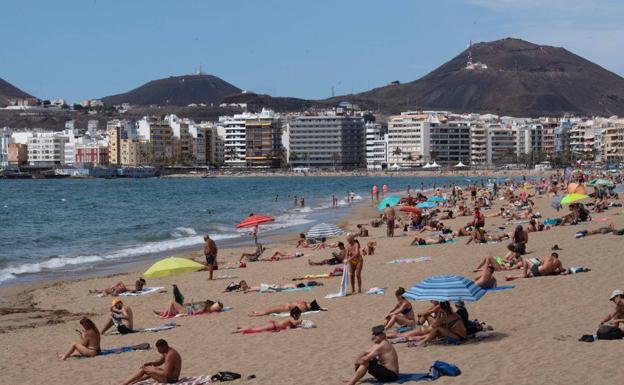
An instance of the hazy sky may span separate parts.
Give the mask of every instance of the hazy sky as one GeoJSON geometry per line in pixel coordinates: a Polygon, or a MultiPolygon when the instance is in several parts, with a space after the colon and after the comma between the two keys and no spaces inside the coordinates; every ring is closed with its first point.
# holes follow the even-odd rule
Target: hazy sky
{"type": "Polygon", "coordinates": [[[171,0],[67,0],[59,1],[24,1],[3,1],[0,10],[0,77],[40,98],[65,98],[71,101],[101,97],[129,90],[149,80],[194,72],[201,61],[205,72],[216,75],[241,88],[261,93],[308,98],[329,97],[333,84],[336,94],[358,92],[397,80],[404,82],[419,78],[464,50],[469,41],[488,41],[506,37],[517,37],[537,43],[564,47],[624,76],[624,0],[316,0],[312,1],[284,0],[171,0]]]}

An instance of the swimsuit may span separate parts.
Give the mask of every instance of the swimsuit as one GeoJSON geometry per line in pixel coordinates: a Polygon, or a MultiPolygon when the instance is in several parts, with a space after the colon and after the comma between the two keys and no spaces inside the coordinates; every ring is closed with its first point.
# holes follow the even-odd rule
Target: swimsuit
{"type": "Polygon", "coordinates": [[[402,310],[401,313],[402,314],[406,316],[412,311],[412,307],[410,307],[412,306],[408,307],[402,310]]]}
{"type": "Polygon", "coordinates": [[[171,384],[175,384],[175,383],[179,382],[179,378],[171,376],[166,377],[167,383],[171,384]]]}
{"type": "Polygon", "coordinates": [[[206,264],[210,266],[211,266],[215,265],[216,261],[216,256],[211,253],[209,253],[205,255],[206,260],[206,264]]]}
{"type": "Polygon", "coordinates": [[[539,265],[540,264],[533,264],[530,269],[531,273],[534,277],[536,277],[540,276],[539,265]]]}
{"type": "Polygon", "coordinates": [[[369,361],[368,372],[370,374],[374,377],[379,381],[386,382],[392,382],[398,380],[398,373],[395,372],[388,369],[379,363],[377,359],[372,359],[374,360],[369,361]]]}

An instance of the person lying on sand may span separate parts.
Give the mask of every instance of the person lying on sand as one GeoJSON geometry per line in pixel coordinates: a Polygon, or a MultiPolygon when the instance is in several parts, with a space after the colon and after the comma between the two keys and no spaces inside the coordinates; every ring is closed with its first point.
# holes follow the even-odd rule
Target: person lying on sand
{"type": "Polygon", "coordinates": [[[395,323],[401,326],[407,325],[408,326],[413,326],[416,324],[415,315],[411,303],[407,299],[403,297],[405,290],[403,287],[400,287],[396,290],[395,295],[397,299],[397,303],[394,307],[388,314],[385,318],[384,325],[385,329],[390,329],[395,323]]]}
{"type": "Polygon", "coordinates": [[[285,253],[278,250],[274,252],[274,253],[271,257],[261,258],[258,259],[258,261],[278,261],[282,260],[299,258],[303,256],[305,254],[300,251],[294,251],[290,253],[285,253]]]}
{"type": "Polygon", "coordinates": [[[615,308],[614,312],[610,314],[601,321],[599,326],[606,324],[613,326],[618,327],[620,323],[624,323],[624,291],[617,289],[612,292],[610,297],[610,301],[614,302],[615,308]]]}
{"type": "Polygon", "coordinates": [[[476,284],[483,289],[488,289],[495,288],[497,284],[496,278],[493,276],[495,270],[493,266],[487,265],[483,270],[482,274],[475,279],[475,284],[476,284]]]}
{"type": "Polygon", "coordinates": [[[112,305],[110,309],[111,315],[107,322],[101,330],[101,334],[103,334],[114,325],[120,334],[124,334],[133,333],[133,313],[130,307],[125,305],[120,299],[116,298],[112,300],[112,305]]]}
{"type": "Polygon", "coordinates": [[[351,380],[342,381],[350,385],[354,385],[363,378],[367,372],[380,382],[393,382],[398,380],[399,368],[398,355],[392,344],[387,341],[384,325],[379,325],[372,328],[372,340],[374,343],[372,347],[357,358],[355,362],[355,374],[351,380]]]}
{"type": "Polygon", "coordinates": [[[601,227],[597,229],[593,230],[584,230],[577,232],[575,236],[576,238],[580,238],[598,234],[603,234],[614,233],[616,230],[613,224],[611,223],[606,227],[601,227]]]}
{"type": "Polygon", "coordinates": [[[250,253],[243,252],[241,255],[239,259],[239,263],[243,261],[246,258],[251,262],[259,261],[258,260],[266,249],[261,245],[263,244],[258,243],[254,252],[250,253]]]}
{"type": "Polygon", "coordinates": [[[80,341],[71,344],[69,351],[64,355],[59,357],[62,361],[74,355],[80,355],[89,357],[93,357],[101,353],[100,340],[101,336],[99,331],[93,322],[93,321],[88,318],[84,317],[79,321],[82,330],[76,330],[80,335],[80,341]]]}
{"type": "Polygon", "coordinates": [[[439,237],[433,238],[425,238],[415,237],[410,244],[410,246],[416,245],[421,246],[425,245],[440,244],[446,243],[449,239],[446,238],[442,235],[437,236],[439,237]]]}
{"type": "Polygon", "coordinates": [[[485,230],[479,227],[475,227],[471,234],[471,235],[466,244],[467,245],[473,242],[476,244],[482,244],[487,243],[486,235],[485,230]]]}
{"type": "Polygon", "coordinates": [[[315,299],[309,303],[302,300],[298,300],[300,301],[290,302],[267,309],[263,311],[252,311],[249,315],[250,317],[261,316],[269,315],[275,313],[290,312],[292,309],[297,308],[302,312],[323,310],[319,305],[315,299]]]}
{"type": "Polygon", "coordinates": [[[466,329],[461,317],[453,310],[449,302],[441,302],[440,304],[441,310],[439,316],[431,325],[431,329],[426,335],[409,338],[412,342],[407,346],[425,346],[430,342],[438,338],[452,338],[459,342],[460,342],[466,339],[467,335],[466,329]]]}
{"type": "Polygon", "coordinates": [[[324,249],[329,246],[326,243],[326,238],[324,237],[323,236],[319,242],[311,246],[311,249],[314,250],[324,250],[324,249]]]}
{"type": "Polygon", "coordinates": [[[508,276],[504,278],[509,281],[520,278],[527,278],[560,274],[566,271],[563,267],[559,257],[558,253],[554,252],[549,256],[546,256],[543,261],[536,259],[531,260],[527,259],[522,259],[522,265],[524,272],[522,276],[508,276]]]}
{"type": "Polygon", "coordinates": [[[186,303],[182,305],[174,301],[170,302],[166,310],[159,312],[155,310],[153,312],[157,315],[161,317],[173,317],[179,314],[196,315],[200,314],[209,313],[219,312],[223,310],[223,303],[210,300],[207,300],[202,302],[196,302],[186,303]]]}
{"type": "Polygon", "coordinates": [[[250,334],[266,332],[277,332],[291,328],[297,328],[301,323],[301,319],[300,319],[302,312],[299,307],[296,306],[289,310],[290,316],[286,319],[280,321],[276,321],[270,320],[270,325],[261,327],[251,328],[242,328],[238,327],[237,330],[232,332],[232,334],[240,333],[245,334],[250,334]]]}
{"type": "Polygon", "coordinates": [[[342,264],[345,258],[346,252],[345,246],[343,242],[338,242],[338,251],[332,252],[332,258],[326,259],[319,262],[314,262],[308,259],[308,264],[312,266],[312,265],[316,266],[325,265],[335,265],[342,264]]]}
{"type": "Polygon", "coordinates": [[[174,348],[170,347],[164,339],[159,339],[155,344],[157,349],[161,356],[157,361],[148,362],[143,364],[138,372],[121,384],[124,385],[128,385],[140,382],[144,380],[152,379],[158,383],[176,383],[179,381],[182,364],[182,359],[179,353],[174,348]]]}
{"type": "Polygon", "coordinates": [[[493,267],[495,271],[507,270],[520,269],[522,268],[521,259],[519,258],[515,258],[513,255],[508,258],[495,257],[489,256],[485,257],[473,271],[474,272],[481,271],[484,266],[489,266],[493,267]]]}
{"type": "Polygon", "coordinates": [[[239,284],[239,291],[243,291],[245,293],[253,292],[266,293],[272,293],[279,292],[284,290],[308,287],[322,286],[323,284],[315,281],[311,281],[306,284],[301,283],[295,284],[286,284],[282,285],[261,283],[260,286],[251,287],[247,284],[245,280],[241,280],[239,284]]]}
{"type": "Polygon", "coordinates": [[[125,284],[121,281],[117,283],[109,288],[100,290],[101,289],[93,289],[89,290],[89,293],[93,294],[108,295],[117,296],[122,293],[127,292],[141,292],[146,283],[145,279],[139,277],[135,283],[133,290],[128,288],[127,288],[125,284]]]}

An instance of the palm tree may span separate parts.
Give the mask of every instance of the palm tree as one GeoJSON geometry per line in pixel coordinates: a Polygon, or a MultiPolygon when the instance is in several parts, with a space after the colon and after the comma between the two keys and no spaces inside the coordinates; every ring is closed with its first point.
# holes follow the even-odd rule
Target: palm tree
{"type": "Polygon", "coordinates": [[[402,153],[402,150],[398,147],[397,147],[392,151],[392,155],[396,157],[400,157],[402,153]]]}

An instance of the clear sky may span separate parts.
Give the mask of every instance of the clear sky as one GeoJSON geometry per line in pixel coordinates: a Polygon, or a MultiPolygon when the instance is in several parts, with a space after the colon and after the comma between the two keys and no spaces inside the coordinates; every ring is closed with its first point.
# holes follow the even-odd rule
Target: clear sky
{"type": "Polygon", "coordinates": [[[288,0],[73,0],[53,1],[45,0],[7,1],[0,6],[0,77],[39,98],[64,98],[73,102],[127,91],[152,79],[192,73],[201,61],[205,72],[216,75],[241,88],[261,93],[308,98],[329,97],[333,85],[337,94],[363,91],[396,80],[407,82],[419,78],[465,49],[469,41],[488,41],[506,37],[517,37],[537,43],[564,47],[620,75],[624,75],[624,0],[316,0],[310,1],[288,0]]]}

